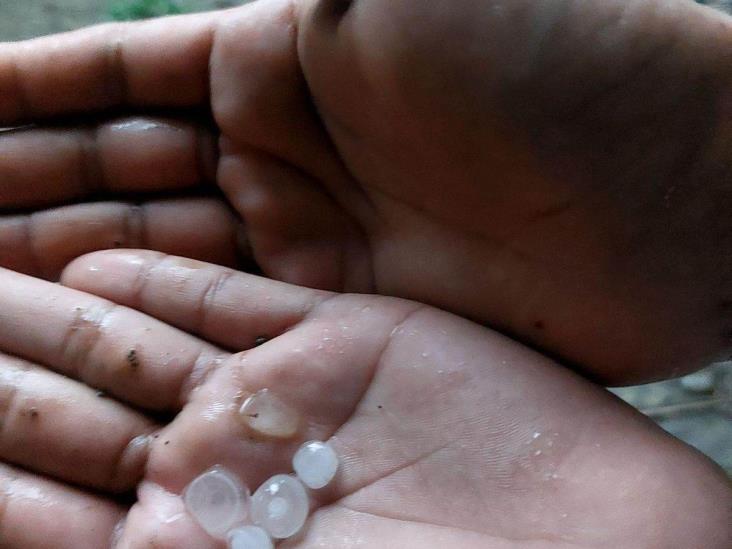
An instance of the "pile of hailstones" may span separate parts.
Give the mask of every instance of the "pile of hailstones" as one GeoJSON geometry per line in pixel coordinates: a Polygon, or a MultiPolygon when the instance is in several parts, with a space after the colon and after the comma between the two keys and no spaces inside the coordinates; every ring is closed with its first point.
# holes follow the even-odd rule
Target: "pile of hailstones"
{"type": "Polygon", "coordinates": [[[279,474],[269,479],[251,496],[235,475],[221,467],[214,467],[193,480],[184,493],[184,499],[187,510],[204,530],[215,539],[227,539],[230,549],[274,549],[273,539],[278,540],[289,538],[297,534],[305,524],[309,513],[309,497],[306,487],[315,490],[323,488],[333,480],[338,468],[338,458],[334,450],[325,442],[311,441],[302,445],[293,458],[294,475],[279,474]]]}

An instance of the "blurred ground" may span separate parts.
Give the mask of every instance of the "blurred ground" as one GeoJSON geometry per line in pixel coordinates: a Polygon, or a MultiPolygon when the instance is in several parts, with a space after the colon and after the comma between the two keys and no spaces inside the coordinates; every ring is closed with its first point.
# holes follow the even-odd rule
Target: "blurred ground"
{"type": "MultiPolygon", "coordinates": [[[[694,446],[717,461],[732,475],[732,363],[723,363],[692,377],[637,387],[626,388],[612,391],[653,418],[665,429],[694,446]]],[[[114,6],[125,0],[0,0],[0,40],[16,40],[75,28],[111,19],[114,6]]],[[[228,7],[243,3],[247,0],[178,0],[178,4],[187,10],[202,10],[228,7]]],[[[732,11],[732,0],[710,0],[703,3],[732,11]]]]}
{"type": "Polygon", "coordinates": [[[732,477],[732,362],[724,362],[713,366],[703,371],[684,378],[641,386],[616,389],[612,391],[654,419],[665,429],[711,457],[726,469],[732,477]]]}
{"type": "MultiPolygon", "coordinates": [[[[124,3],[119,0],[0,0],[0,40],[17,40],[62,31],[69,30],[103,21],[111,20],[114,7],[124,3]]],[[[247,0],[177,0],[176,4],[188,11],[201,11],[234,6],[247,0]]]]}

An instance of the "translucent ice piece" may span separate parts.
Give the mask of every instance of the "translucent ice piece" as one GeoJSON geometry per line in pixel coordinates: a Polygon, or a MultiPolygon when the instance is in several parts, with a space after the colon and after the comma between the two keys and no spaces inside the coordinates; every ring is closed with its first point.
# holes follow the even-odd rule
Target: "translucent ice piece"
{"type": "Polygon", "coordinates": [[[225,539],[227,532],[244,521],[248,514],[250,502],[250,493],[233,474],[221,467],[217,466],[207,471],[192,481],[186,489],[183,497],[186,508],[199,525],[211,536],[220,539],[225,539]]]}
{"type": "Polygon", "coordinates": [[[273,549],[274,547],[272,540],[265,530],[256,526],[242,526],[233,530],[228,533],[228,537],[229,549],[273,549]]]}
{"type": "Polygon", "coordinates": [[[311,441],[302,445],[293,458],[293,467],[300,480],[307,486],[312,489],[320,489],[326,486],[332,481],[336,474],[339,465],[337,456],[335,452],[328,444],[317,441],[311,441]]]}
{"type": "Polygon", "coordinates": [[[268,389],[263,389],[248,398],[240,408],[240,414],[245,423],[254,431],[267,437],[285,439],[290,438],[296,434],[299,426],[300,420],[298,413],[268,389]]]}
{"type": "Polygon", "coordinates": [[[276,475],[264,483],[252,496],[251,513],[253,522],[262,527],[274,538],[283,539],[295,535],[303,526],[307,518],[309,510],[309,500],[305,487],[296,477],[289,475],[276,475]]]}

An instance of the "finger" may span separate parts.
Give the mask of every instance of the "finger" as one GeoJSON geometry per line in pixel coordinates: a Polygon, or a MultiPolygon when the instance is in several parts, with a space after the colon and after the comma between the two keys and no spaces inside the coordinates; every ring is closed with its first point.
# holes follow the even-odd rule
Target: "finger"
{"type": "Polygon", "coordinates": [[[147,436],[156,429],[152,421],[84,385],[21,360],[0,354],[0,460],[65,481],[105,491],[120,492],[132,489],[141,478],[147,457],[147,436]]]}
{"type": "Polygon", "coordinates": [[[121,119],[86,129],[27,129],[10,132],[0,136],[0,208],[28,207],[76,199],[100,191],[145,192],[187,188],[215,179],[215,138],[205,129],[192,124],[168,119],[146,117],[121,119]]]}
{"type": "Polygon", "coordinates": [[[221,549],[224,544],[214,540],[203,531],[186,511],[181,496],[167,491],[159,486],[149,482],[143,482],[138,490],[138,502],[131,508],[115,549],[137,549],[142,547],[160,549],[221,549]]]}
{"type": "Polygon", "coordinates": [[[187,107],[205,103],[208,97],[208,65],[217,14],[209,13],[126,24],[108,24],[70,33],[36,39],[25,42],[0,44],[0,124],[8,125],[39,118],[127,106],[187,107]]]}
{"type": "Polygon", "coordinates": [[[214,199],[198,198],[146,202],[139,205],[115,202],[75,205],[24,215],[0,217],[0,267],[53,280],[57,279],[62,269],[72,260],[86,253],[98,250],[114,248],[144,248],[158,250],[229,266],[235,266],[240,253],[238,244],[239,224],[233,213],[223,202],[214,199]]]}
{"type": "Polygon", "coordinates": [[[136,311],[118,306],[105,300],[27,276],[0,269],[0,285],[4,290],[0,295],[0,349],[43,365],[141,408],[152,410],[177,410],[190,392],[222,360],[222,351],[193,337],[136,311]]]}
{"type": "Polygon", "coordinates": [[[101,548],[110,546],[117,526],[124,516],[124,510],[113,502],[0,464],[0,545],[5,549],[60,549],[101,548]]]}
{"type": "Polygon", "coordinates": [[[92,254],[75,260],[63,273],[62,280],[66,285],[104,297],[118,303],[138,309],[163,321],[235,350],[250,349],[259,340],[276,337],[304,318],[313,306],[327,297],[329,293],[304,289],[203,263],[147,251],[111,251],[92,254]]]}

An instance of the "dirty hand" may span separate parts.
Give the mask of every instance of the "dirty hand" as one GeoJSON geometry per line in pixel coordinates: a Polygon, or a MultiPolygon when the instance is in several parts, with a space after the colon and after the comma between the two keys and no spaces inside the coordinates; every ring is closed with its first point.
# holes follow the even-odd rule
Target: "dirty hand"
{"type": "Polygon", "coordinates": [[[465,0],[456,5],[409,0],[263,0],[238,9],[134,24],[112,25],[19,44],[0,44],[0,126],[34,123],[38,126],[0,136],[0,204],[6,208],[29,208],[121,193],[172,192],[216,182],[238,213],[236,217],[217,199],[163,199],[136,207],[118,203],[77,206],[0,220],[0,264],[52,279],[69,259],[90,250],[109,247],[148,247],[234,266],[242,249],[250,250],[266,276],[316,288],[396,295],[430,303],[497,328],[551,353],[605,383],[631,382],[678,374],[730,351],[731,302],[730,245],[730,134],[732,19],[686,0],[503,1],[465,0]],[[246,246],[237,237],[240,221],[246,225],[246,246]]]}
{"type": "Polygon", "coordinates": [[[291,548],[561,548],[726,548],[730,536],[732,492],[724,474],[702,457],[600,388],[499,334],[435,309],[395,298],[335,294],[296,287],[211,265],[151,252],[117,251],[82,257],[66,270],[62,282],[100,297],[0,269],[0,349],[0,420],[3,430],[0,447],[0,537],[3,549],[104,548],[114,539],[118,548],[219,549],[187,515],[179,496],[189,482],[213,465],[235,471],[253,490],[270,475],[289,472],[292,453],[304,439],[329,440],[342,462],[335,484],[316,496],[312,514],[301,536],[281,546],[291,548]],[[293,439],[276,442],[251,436],[237,411],[242,399],[266,387],[301,415],[301,430],[293,439]],[[117,497],[138,488],[134,498],[117,497]]]}

